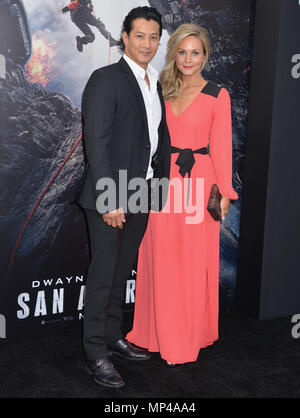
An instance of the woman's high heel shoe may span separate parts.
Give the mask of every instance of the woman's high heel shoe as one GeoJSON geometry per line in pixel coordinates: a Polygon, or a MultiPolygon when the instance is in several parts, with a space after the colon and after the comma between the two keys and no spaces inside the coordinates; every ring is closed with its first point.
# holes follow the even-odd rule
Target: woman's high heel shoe
{"type": "Polygon", "coordinates": [[[169,363],[166,361],[165,360],[165,365],[169,368],[173,368],[183,366],[183,364],[179,364],[169,363]]]}

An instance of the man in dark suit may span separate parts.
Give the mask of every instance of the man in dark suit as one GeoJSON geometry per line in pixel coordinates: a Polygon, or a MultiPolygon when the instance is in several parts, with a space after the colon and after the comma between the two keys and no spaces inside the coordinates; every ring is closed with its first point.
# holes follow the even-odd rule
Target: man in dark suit
{"type": "MultiPolygon", "coordinates": [[[[134,190],[128,190],[128,184],[134,179],[142,179],[145,183],[142,199],[148,196],[152,179],[169,178],[170,164],[170,138],[166,123],[165,108],[157,72],[149,63],[156,54],[162,32],[161,15],[154,9],[146,6],[134,9],[129,13],[124,22],[120,47],[125,53],[119,62],[96,70],[90,78],[84,91],[82,105],[84,129],[84,143],[88,165],[79,201],[86,214],[91,242],[92,258],[87,277],[85,302],[83,344],[86,352],[88,371],[100,385],[118,388],[124,386],[124,382],[109,358],[112,353],[129,360],[147,360],[150,356],[149,352],[130,345],[122,336],[122,307],[125,285],[135,261],[140,244],[147,226],[149,206],[146,211],[134,211],[129,199],[134,197],[134,190]],[[116,193],[105,208],[101,196],[103,189],[102,179],[113,179],[116,193]],[[120,177],[126,173],[126,179],[120,177]]],[[[165,200],[166,195],[157,206],[161,209],[165,200]]]]}

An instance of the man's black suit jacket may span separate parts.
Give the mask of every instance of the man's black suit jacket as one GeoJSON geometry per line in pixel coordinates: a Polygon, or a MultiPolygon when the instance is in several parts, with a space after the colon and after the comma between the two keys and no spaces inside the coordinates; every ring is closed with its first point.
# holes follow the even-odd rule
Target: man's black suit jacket
{"type": "MultiPolygon", "coordinates": [[[[101,191],[96,191],[96,184],[99,179],[106,177],[113,178],[117,186],[116,208],[120,207],[118,199],[119,191],[119,170],[127,170],[128,182],[135,177],[146,178],[150,156],[150,143],[146,110],[142,93],[134,74],[125,60],[121,57],[120,62],[95,70],[91,76],[84,90],[82,103],[84,147],[88,163],[78,201],[83,208],[96,209],[96,201],[101,191]]],[[[169,178],[170,168],[170,139],[166,121],[165,106],[159,81],[157,86],[162,108],[162,118],[159,128],[159,138],[157,151],[152,160],[152,166],[154,170],[154,178],[169,178]]],[[[128,191],[129,197],[134,191],[128,191]]],[[[158,206],[161,209],[163,203],[158,206]]]]}

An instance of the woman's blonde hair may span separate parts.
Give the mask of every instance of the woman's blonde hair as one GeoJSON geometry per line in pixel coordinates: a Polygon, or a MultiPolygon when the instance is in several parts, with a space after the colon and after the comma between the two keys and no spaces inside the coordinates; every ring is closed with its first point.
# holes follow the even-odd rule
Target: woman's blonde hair
{"type": "Polygon", "coordinates": [[[164,99],[170,101],[179,95],[182,84],[182,75],[176,65],[176,56],[179,46],[184,39],[189,36],[195,36],[201,41],[205,57],[201,72],[209,58],[211,47],[208,32],[201,26],[194,24],[181,24],[171,36],[168,42],[168,48],[166,58],[166,63],[160,77],[164,99]]]}

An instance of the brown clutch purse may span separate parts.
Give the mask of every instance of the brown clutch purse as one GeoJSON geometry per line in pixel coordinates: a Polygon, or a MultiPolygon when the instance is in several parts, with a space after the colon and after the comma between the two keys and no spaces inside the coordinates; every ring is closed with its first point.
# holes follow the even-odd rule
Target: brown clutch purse
{"type": "Polygon", "coordinates": [[[220,206],[221,199],[221,195],[218,188],[217,184],[213,184],[211,190],[207,208],[213,219],[217,221],[222,221],[221,216],[221,204],[220,206]]]}

